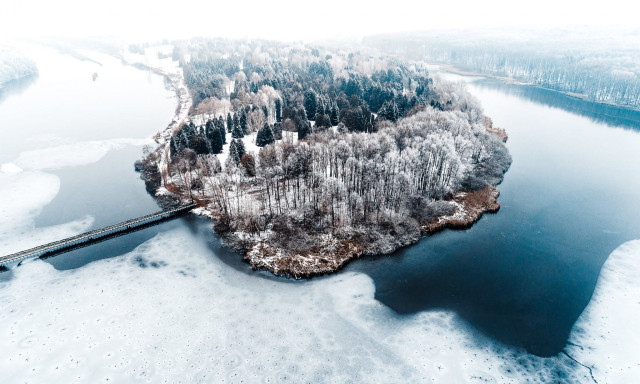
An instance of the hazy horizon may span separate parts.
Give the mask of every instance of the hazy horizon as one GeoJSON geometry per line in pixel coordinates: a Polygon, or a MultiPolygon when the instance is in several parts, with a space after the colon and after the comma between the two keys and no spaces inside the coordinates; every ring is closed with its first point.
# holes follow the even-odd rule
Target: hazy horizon
{"type": "Polygon", "coordinates": [[[636,12],[624,0],[611,0],[605,9],[599,3],[541,1],[534,7],[521,7],[504,0],[495,0],[481,3],[465,0],[448,3],[428,2],[418,4],[405,0],[393,2],[374,1],[361,4],[329,0],[310,7],[303,7],[293,0],[280,0],[269,2],[250,1],[241,3],[208,3],[192,0],[179,3],[165,1],[153,2],[146,0],[135,3],[117,0],[107,3],[89,3],[77,0],[64,0],[53,3],[40,0],[27,0],[6,5],[0,19],[0,41],[21,38],[115,38],[133,42],[167,39],[182,39],[196,36],[234,38],[260,38],[289,41],[310,41],[328,39],[357,39],[372,34],[408,32],[430,30],[484,28],[523,28],[610,27],[637,28],[636,12]]]}

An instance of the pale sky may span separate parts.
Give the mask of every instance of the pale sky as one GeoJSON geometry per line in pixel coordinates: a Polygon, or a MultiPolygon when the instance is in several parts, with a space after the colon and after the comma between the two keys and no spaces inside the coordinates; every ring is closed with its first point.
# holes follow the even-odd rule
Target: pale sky
{"type": "Polygon", "coordinates": [[[127,0],[94,1],[88,0],[2,0],[0,7],[0,38],[33,37],[90,37],[113,36],[136,41],[156,40],[164,38],[183,38],[195,36],[245,37],[287,40],[310,40],[339,37],[357,38],[376,33],[399,32],[444,28],[532,26],[550,27],[583,25],[594,26],[616,26],[636,27],[640,25],[639,7],[634,0],[580,1],[545,0],[526,1],[504,0],[444,0],[436,1],[402,0],[371,1],[323,0],[314,1],[270,0],[261,1],[215,0],[202,1],[127,0]]]}

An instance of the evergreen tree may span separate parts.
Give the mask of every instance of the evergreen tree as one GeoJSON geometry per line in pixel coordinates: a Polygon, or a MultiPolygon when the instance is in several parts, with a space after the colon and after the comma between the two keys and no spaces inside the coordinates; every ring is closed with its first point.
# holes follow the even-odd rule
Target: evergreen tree
{"type": "Polygon", "coordinates": [[[234,123],[234,127],[232,133],[232,138],[236,139],[240,139],[244,137],[244,133],[240,126],[240,124],[236,125],[234,123]]]}
{"type": "Polygon", "coordinates": [[[209,145],[206,138],[200,134],[196,134],[191,138],[190,143],[190,148],[194,150],[196,154],[208,154],[209,152],[209,145]]]}
{"type": "Polygon", "coordinates": [[[214,122],[210,120],[208,120],[205,125],[205,127],[204,132],[206,137],[210,140],[212,139],[212,133],[214,129],[214,122]]]}
{"type": "Polygon", "coordinates": [[[237,146],[238,152],[240,155],[240,159],[246,152],[245,146],[243,140],[237,140],[237,146]]]}
{"type": "Polygon", "coordinates": [[[243,109],[241,109],[239,119],[240,127],[244,135],[250,134],[249,133],[248,129],[248,125],[247,112],[243,109]]]}
{"type": "Polygon", "coordinates": [[[298,123],[296,123],[298,135],[297,134],[298,140],[302,140],[312,133],[312,129],[311,125],[308,120],[306,120],[296,119],[298,123]]]}
{"type": "Polygon", "coordinates": [[[221,117],[218,119],[217,128],[220,134],[223,145],[226,144],[226,133],[224,119],[221,117]]]}
{"type": "Polygon", "coordinates": [[[275,140],[281,140],[282,138],[282,125],[281,123],[277,123],[273,125],[272,130],[273,136],[275,140]]]}
{"type": "Polygon", "coordinates": [[[316,115],[315,126],[317,129],[330,127],[331,125],[330,117],[328,115],[322,114],[321,115],[320,113],[316,115]]]}
{"type": "Polygon", "coordinates": [[[171,136],[170,143],[170,158],[172,158],[176,155],[175,154],[179,152],[175,141],[174,136],[171,136]]]}
{"type": "Polygon", "coordinates": [[[395,100],[394,100],[396,104],[398,109],[398,113],[397,118],[399,118],[404,117],[410,108],[409,101],[406,95],[400,94],[398,94],[395,98],[395,100]]]}
{"type": "Polygon", "coordinates": [[[313,89],[308,89],[310,90],[305,91],[303,104],[307,115],[307,119],[311,120],[315,118],[316,111],[317,107],[317,95],[313,89]]]}
{"type": "Polygon", "coordinates": [[[230,113],[227,114],[226,122],[226,126],[227,132],[231,133],[233,129],[233,118],[232,118],[230,113]]]}
{"type": "Polygon", "coordinates": [[[281,122],[282,120],[282,108],[280,99],[276,99],[275,102],[275,112],[276,122],[281,122]]]}
{"type": "Polygon", "coordinates": [[[239,164],[240,158],[238,154],[237,143],[236,145],[237,140],[233,139],[230,144],[229,149],[229,158],[235,162],[235,164],[239,164]]]}
{"type": "Polygon", "coordinates": [[[242,157],[246,152],[243,141],[241,140],[233,139],[230,144],[229,156],[231,157],[236,164],[240,163],[242,157]]]}
{"type": "Polygon", "coordinates": [[[383,104],[378,113],[378,117],[394,122],[398,119],[399,114],[398,109],[394,101],[388,101],[383,104]]]}
{"type": "Polygon", "coordinates": [[[315,118],[317,121],[318,115],[323,115],[324,113],[324,106],[322,100],[323,99],[319,99],[317,103],[315,117],[315,118]]]}
{"type": "Polygon", "coordinates": [[[178,153],[188,146],[186,136],[182,128],[177,133],[175,137],[176,139],[176,145],[177,153],[178,153]]]}
{"type": "Polygon", "coordinates": [[[337,106],[334,105],[331,109],[330,117],[331,125],[334,126],[338,124],[339,122],[339,115],[337,106]]]}
{"type": "Polygon", "coordinates": [[[239,113],[235,113],[233,117],[233,122],[232,127],[233,127],[231,131],[229,132],[233,132],[233,131],[236,127],[240,128],[239,115],[239,113]]]}
{"type": "Polygon", "coordinates": [[[269,114],[268,110],[266,106],[262,106],[262,110],[265,117],[266,118],[268,119],[269,115],[269,114]]]}
{"type": "Polygon", "coordinates": [[[265,124],[263,128],[258,131],[256,139],[256,145],[260,147],[262,147],[266,145],[271,144],[275,141],[274,136],[272,130],[269,126],[268,124],[265,124]]]}
{"type": "Polygon", "coordinates": [[[222,152],[223,144],[223,140],[221,134],[221,133],[224,134],[224,129],[220,130],[219,128],[213,128],[212,131],[210,139],[212,153],[217,154],[221,153],[222,152]]]}

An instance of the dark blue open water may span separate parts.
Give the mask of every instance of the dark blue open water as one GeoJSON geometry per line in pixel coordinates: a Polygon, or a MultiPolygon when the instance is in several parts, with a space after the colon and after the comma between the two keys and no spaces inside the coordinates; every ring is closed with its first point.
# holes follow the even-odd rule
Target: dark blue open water
{"type": "Polygon", "coordinates": [[[497,214],[486,215],[469,230],[443,232],[423,239],[416,245],[387,256],[359,260],[346,269],[365,272],[375,280],[377,299],[401,314],[409,314],[434,308],[447,308],[455,311],[470,323],[488,335],[503,342],[524,347],[531,353],[546,356],[555,355],[563,349],[571,328],[591,298],[600,270],[608,255],[619,245],[628,240],[640,238],[640,113],[581,101],[553,92],[532,88],[484,81],[470,84],[470,91],[479,98],[496,125],[505,128],[509,135],[508,147],[513,157],[513,163],[499,189],[502,207],[497,214]]]}
{"type": "MultiPolygon", "coordinates": [[[[500,187],[502,208],[497,214],[486,215],[468,231],[445,231],[423,239],[416,245],[387,256],[362,259],[347,266],[347,270],[365,272],[375,281],[377,299],[400,314],[409,314],[436,308],[447,308],[457,312],[472,325],[491,337],[509,344],[522,346],[532,353],[545,356],[557,354],[565,345],[570,329],[590,300],[601,267],[612,250],[627,240],[640,238],[640,121],[638,112],[578,101],[554,92],[488,82],[474,82],[469,86],[496,124],[509,132],[508,146],[514,161],[500,187]]],[[[6,96],[0,105],[0,117],[7,123],[24,125],[21,132],[7,131],[12,144],[0,143],[1,162],[10,161],[22,151],[43,146],[42,141],[24,139],[40,135],[46,122],[71,113],[62,106],[46,108],[32,120],[20,119],[37,103],[63,89],[62,97],[78,98],[73,92],[92,95],[81,103],[87,107],[82,115],[49,125],[44,131],[48,135],[79,140],[100,140],[118,137],[148,137],[165,126],[176,104],[163,87],[161,78],[111,63],[101,68],[54,55],[58,65],[49,67],[40,61],[40,78],[17,96],[6,96]],[[109,120],[109,112],[96,107],[97,99],[124,112],[109,120]],[[99,71],[98,85],[89,81],[92,71],[99,71]],[[92,93],[95,87],[104,87],[101,92],[92,93]],[[96,123],[87,127],[87,117],[96,123]],[[58,67],[67,68],[59,74],[55,72],[58,67]],[[129,114],[135,124],[127,125],[129,114]]],[[[133,146],[110,152],[96,163],[50,171],[61,179],[60,192],[35,220],[36,227],[44,227],[82,218],[87,215],[95,217],[94,228],[159,210],[133,169],[133,162],[141,156],[141,148],[133,146]]],[[[209,244],[212,252],[232,266],[253,274],[237,255],[225,250],[206,219],[188,217],[155,226],[115,239],[48,259],[58,269],[76,268],[96,259],[122,255],[160,232],[176,226],[186,226],[209,244]]]]}

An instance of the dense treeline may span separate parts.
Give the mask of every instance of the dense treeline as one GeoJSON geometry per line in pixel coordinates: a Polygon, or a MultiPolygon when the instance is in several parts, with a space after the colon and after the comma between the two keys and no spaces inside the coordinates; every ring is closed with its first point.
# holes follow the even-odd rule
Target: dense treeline
{"type": "Polygon", "coordinates": [[[640,38],[636,33],[613,38],[599,37],[588,31],[558,31],[546,36],[538,31],[513,37],[505,32],[468,35],[461,33],[439,33],[398,36],[379,36],[366,39],[365,44],[420,59],[450,64],[464,70],[512,78],[549,89],[583,95],[589,100],[638,107],[640,103],[640,51],[633,48],[640,44],[640,38]]]}
{"type": "Polygon", "coordinates": [[[0,88],[2,88],[5,84],[25,78],[37,75],[38,71],[35,63],[31,60],[15,50],[10,48],[0,46],[0,88]]]}
{"type": "Polygon", "coordinates": [[[259,238],[294,254],[319,249],[319,243],[335,240],[366,243],[369,250],[389,251],[417,240],[422,226],[440,216],[452,213],[456,207],[449,201],[456,192],[477,190],[499,183],[511,160],[503,142],[487,131],[487,120],[475,99],[457,85],[433,82],[424,67],[390,58],[369,56],[354,52],[328,51],[317,47],[289,46],[260,42],[244,43],[204,40],[177,45],[173,55],[182,61],[186,80],[196,104],[190,119],[169,141],[168,159],[153,159],[168,164],[162,180],[166,187],[207,203],[209,213],[217,218],[218,229],[233,234],[232,238],[249,250],[259,238]]]}

